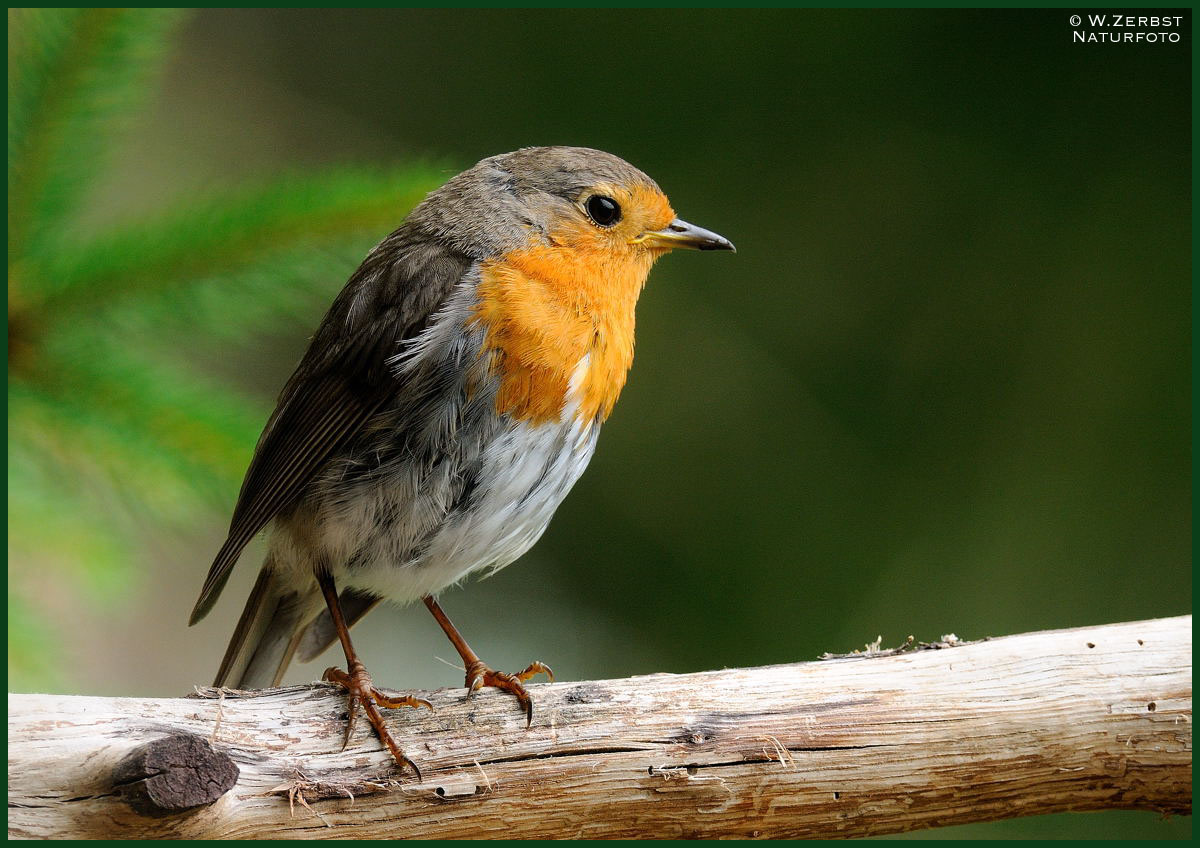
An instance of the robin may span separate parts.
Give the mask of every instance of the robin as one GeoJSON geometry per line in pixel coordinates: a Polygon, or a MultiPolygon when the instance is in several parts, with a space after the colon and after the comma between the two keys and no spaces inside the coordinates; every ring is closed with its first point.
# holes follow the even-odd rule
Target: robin
{"type": "Polygon", "coordinates": [[[429,706],[427,700],[386,695],[375,688],[350,639],[349,628],[383,599],[406,603],[421,598],[463,659],[468,695],[487,685],[515,694],[530,724],[533,704],[523,682],[551,669],[536,661],[517,674],[494,671],[473,652],[435,599],[439,591],[478,571],[494,572],[517,559],[535,543],[593,455],[600,428],[617,400],[633,358],[635,305],[653,263],[671,249],[735,250],[727,239],[679,219],[656,182],[624,160],[599,150],[569,147],[527,148],[485,159],[426,196],[403,224],[370,252],[331,306],[266,424],[243,482],[226,540],[212,564],[189,623],[201,621],[215,603],[246,543],[271,524],[268,552],[213,684],[244,689],[278,685],[293,655],[308,661],[339,640],[348,668],[328,668],[324,677],[348,690],[347,744],[360,706],[397,763],[417,769],[389,735],[378,707],[429,706]]]}

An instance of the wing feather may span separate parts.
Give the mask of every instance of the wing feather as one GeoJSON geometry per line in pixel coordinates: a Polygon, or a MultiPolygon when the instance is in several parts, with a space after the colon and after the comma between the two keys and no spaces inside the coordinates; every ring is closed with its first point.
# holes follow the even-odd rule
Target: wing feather
{"type": "Polygon", "coordinates": [[[214,560],[188,623],[195,624],[210,611],[245,545],[274,518],[297,501],[308,483],[335,453],[361,431],[370,419],[403,387],[387,361],[399,351],[403,342],[417,335],[471,265],[472,259],[427,241],[415,243],[402,227],[369,255],[335,301],[313,339],[307,353],[284,388],[277,405],[262,434],[242,486],[226,540],[214,560]]]}

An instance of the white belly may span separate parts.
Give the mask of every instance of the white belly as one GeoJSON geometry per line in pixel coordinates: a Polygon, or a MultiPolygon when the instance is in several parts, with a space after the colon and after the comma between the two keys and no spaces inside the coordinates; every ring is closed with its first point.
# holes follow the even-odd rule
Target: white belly
{"type": "Polygon", "coordinates": [[[574,422],[533,427],[516,421],[486,447],[478,492],[471,509],[451,518],[432,538],[419,560],[401,563],[394,558],[394,548],[381,537],[350,572],[343,572],[342,581],[402,603],[435,593],[477,571],[486,569],[489,574],[515,561],[541,537],[559,505],[585,469],[594,451],[599,424],[574,422]]]}

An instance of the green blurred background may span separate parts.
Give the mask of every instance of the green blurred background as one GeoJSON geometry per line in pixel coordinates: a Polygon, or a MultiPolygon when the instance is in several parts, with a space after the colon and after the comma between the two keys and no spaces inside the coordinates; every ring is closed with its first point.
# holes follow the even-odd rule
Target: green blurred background
{"type": "MultiPolygon", "coordinates": [[[[10,12],[9,690],[175,696],[210,680],[262,556],[261,540],[247,552],[213,615],[190,631],[185,620],[223,532],[257,433],[326,307],[360,259],[426,191],[481,157],[527,145],[584,144],[620,154],[658,179],[681,216],[733,239],[737,255],[672,255],[657,266],[639,307],[637,362],[591,466],[533,552],[492,579],[443,594],[445,607],[489,663],[507,669],[541,657],[565,680],[776,663],[952,632],[964,639],[1191,612],[1190,325],[1191,142],[1190,11],[1179,44],[1073,45],[1067,12],[733,11],[204,10],[183,16],[89,12],[71,19],[10,12]]],[[[452,651],[424,610],[383,608],[356,628],[359,651],[385,686],[458,686],[452,651]]],[[[1164,822],[1148,812],[1043,817],[925,833],[936,836],[1190,836],[1190,818],[1164,822]]],[[[290,682],[316,679],[331,655],[289,671],[290,682]]]]}

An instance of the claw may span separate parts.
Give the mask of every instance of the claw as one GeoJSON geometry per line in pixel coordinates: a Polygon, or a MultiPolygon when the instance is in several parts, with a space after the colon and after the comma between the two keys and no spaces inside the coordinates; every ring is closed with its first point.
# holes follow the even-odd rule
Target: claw
{"type": "Polygon", "coordinates": [[[348,715],[343,744],[344,751],[353,735],[359,707],[363,710],[377,734],[402,769],[406,766],[412,768],[419,781],[422,775],[416,764],[404,754],[389,734],[377,705],[387,708],[414,707],[424,706],[433,711],[433,705],[426,700],[410,696],[388,696],[376,689],[362,664],[358,662],[352,662],[349,673],[335,667],[327,668],[322,679],[345,688],[348,694],[348,715]]]}
{"type": "Polygon", "coordinates": [[[468,691],[466,697],[469,698],[476,692],[480,690],[485,684],[485,678],[487,674],[491,673],[491,669],[479,660],[470,665],[466,671],[465,680],[465,685],[468,691]]]}
{"type": "Polygon", "coordinates": [[[373,698],[378,705],[384,707],[392,709],[404,707],[410,707],[414,708],[423,707],[435,712],[433,705],[425,699],[413,697],[408,695],[399,697],[389,696],[385,695],[377,689],[373,689],[373,698]]]}
{"type": "Polygon", "coordinates": [[[547,675],[549,682],[553,683],[555,679],[552,670],[542,662],[534,660],[523,671],[515,676],[521,681],[525,681],[530,679],[538,673],[543,673],[547,675]]]}
{"type": "Polygon", "coordinates": [[[471,663],[466,672],[465,684],[468,690],[466,698],[470,698],[475,692],[485,686],[490,686],[507,691],[514,695],[525,714],[527,728],[531,726],[533,710],[532,700],[523,683],[539,673],[545,673],[552,683],[555,678],[550,668],[540,661],[534,661],[522,671],[516,674],[495,671],[479,660],[471,663]]]}

